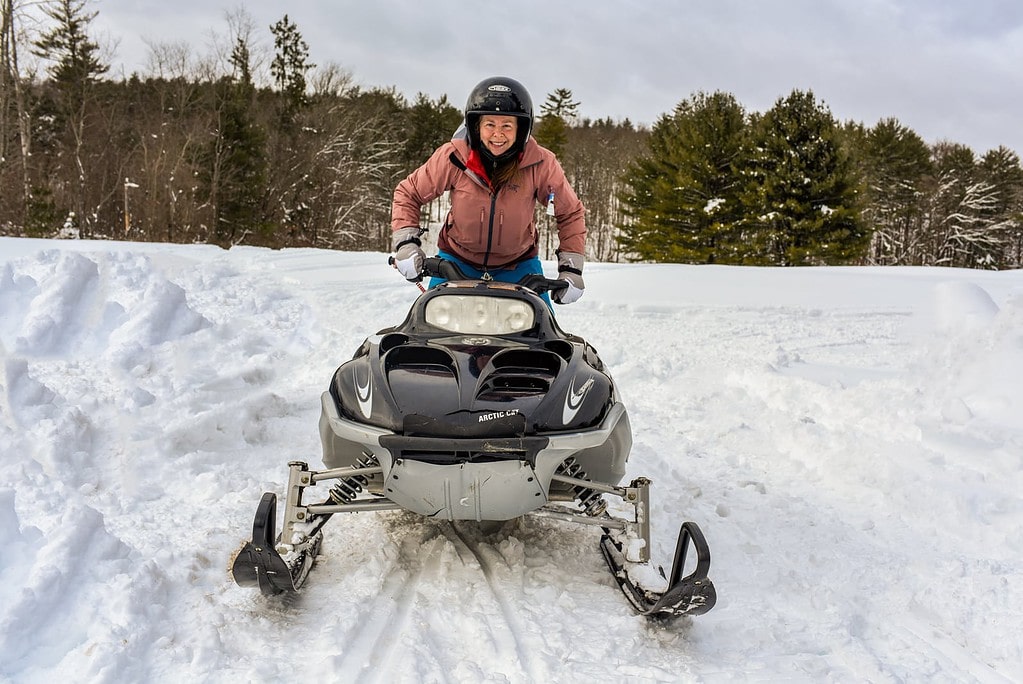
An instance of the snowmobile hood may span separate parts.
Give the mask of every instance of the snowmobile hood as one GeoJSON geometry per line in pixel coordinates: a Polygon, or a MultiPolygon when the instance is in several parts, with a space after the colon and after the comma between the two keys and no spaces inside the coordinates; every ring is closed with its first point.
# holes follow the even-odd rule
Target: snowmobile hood
{"type": "Polygon", "coordinates": [[[445,283],[418,298],[403,323],[368,338],[352,358],[335,372],[331,392],[342,416],[406,435],[463,437],[518,437],[597,426],[615,399],[615,388],[595,350],[582,339],[560,330],[546,303],[529,289],[518,285],[468,281],[445,283]]]}

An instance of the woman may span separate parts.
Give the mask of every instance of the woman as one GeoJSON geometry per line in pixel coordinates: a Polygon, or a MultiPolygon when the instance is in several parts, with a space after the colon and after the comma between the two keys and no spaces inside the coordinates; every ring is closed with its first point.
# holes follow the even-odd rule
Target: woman
{"type": "Polygon", "coordinates": [[[392,208],[393,247],[396,267],[409,281],[420,281],[425,255],[421,247],[419,221],[422,206],[449,191],[451,208],[438,237],[439,256],[456,262],[467,275],[515,283],[524,275],[543,272],[538,254],[538,234],[534,219],[536,203],[542,203],[557,222],[559,245],[557,250],[559,278],[568,281],[568,287],[552,295],[556,302],[566,304],[576,301],[585,290],[582,275],[586,234],[585,209],[568,182],[556,156],[532,139],[533,110],[530,95],[518,81],[503,77],[491,77],[479,83],[469,95],[463,124],[452,138],[396,187],[392,208]]]}

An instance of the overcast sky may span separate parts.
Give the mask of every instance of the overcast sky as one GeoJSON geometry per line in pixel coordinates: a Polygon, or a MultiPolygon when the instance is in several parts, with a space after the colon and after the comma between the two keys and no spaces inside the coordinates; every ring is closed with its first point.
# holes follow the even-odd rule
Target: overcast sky
{"type": "MultiPolygon", "coordinates": [[[[932,143],[942,139],[967,144],[979,154],[1002,144],[1023,155],[1023,0],[551,0],[472,2],[461,0],[298,0],[292,3],[246,0],[244,6],[268,55],[273,53],[269,26],[288,14],[308,43],[312,63],[334,63],[350,72],[358,86],[393,86],[411,98],[420,91],[434,98],[444,94],[460,108],[473,84],[490,75],[513,76],[528,86],[537,108],[555,88],[571,89],[584,117],[625,119],[648,125],[698,90],[731,92],[748,111],[764,111],[795,89],[812,90],[838,120],[857,120],[869,125],[893,116],[932,143]]],[[[115,72],[146,72],[152,44],[189,43],[199,55],[212,53],[213,36],[228,35],[228,14],[236,13],[243,3],[217,0],[136,1],[92,0],[88,6],[99,13],[92,25],[93,37],[115,46],[115,72]]]]}

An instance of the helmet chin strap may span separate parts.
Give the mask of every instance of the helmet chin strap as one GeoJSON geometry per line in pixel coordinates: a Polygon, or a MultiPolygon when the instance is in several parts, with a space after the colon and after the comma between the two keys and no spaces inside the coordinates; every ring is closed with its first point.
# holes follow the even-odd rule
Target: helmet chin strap
{"type": "Polygon", "coordinates": [[[515,157],[520,152],[518,144],[500,155],[493,155],[485,145],[481,144],[479,146],[479,152],[487,164],[499,165],[515,157]]]}

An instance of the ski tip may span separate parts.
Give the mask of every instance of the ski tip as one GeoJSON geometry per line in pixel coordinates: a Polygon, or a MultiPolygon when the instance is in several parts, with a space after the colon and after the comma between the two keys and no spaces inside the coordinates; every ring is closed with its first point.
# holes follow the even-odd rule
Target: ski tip
{"type": "Polygon", "coordinates": [[[295,591],[290,568],[275,549],[256,545],[252,542],[245,542],[236,554],[232,567],[232,576],[239,586],[249,588],[258,588],[264,596],[275,596],[285,592],[295,591]]]}

